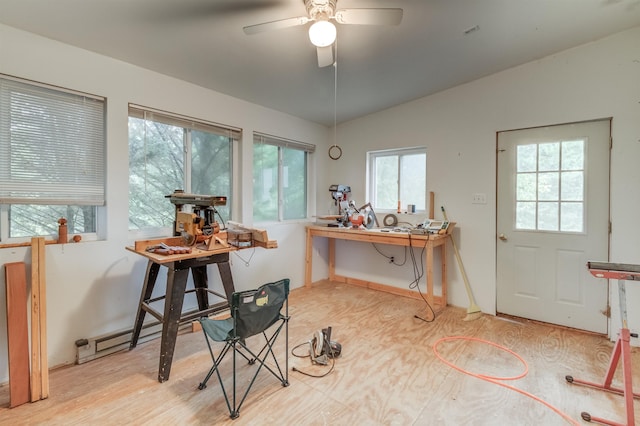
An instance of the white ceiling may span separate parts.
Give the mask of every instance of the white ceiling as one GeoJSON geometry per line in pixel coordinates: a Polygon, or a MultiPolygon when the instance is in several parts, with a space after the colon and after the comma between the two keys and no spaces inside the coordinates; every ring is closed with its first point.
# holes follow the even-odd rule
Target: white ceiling
{"type": "Polygon", "coordinates": [[[315,48],[308,42],[307,25],[248,36],[241,29],[248,25],[306,15],[303,0],[0,0],[0,23],[31,32],[121,60],[308,120],[330,126],[334,124],[334,77],[337,71],[336,119],[339,123],[437,92],[521,64],[640,25],[640,0],[338,0],[338,8],[402,8],[405,14],[399,26],[338,25],[337,67],[318,68],[315,48]],[[478,30],[464,34],[477,25],[478,30]]]}

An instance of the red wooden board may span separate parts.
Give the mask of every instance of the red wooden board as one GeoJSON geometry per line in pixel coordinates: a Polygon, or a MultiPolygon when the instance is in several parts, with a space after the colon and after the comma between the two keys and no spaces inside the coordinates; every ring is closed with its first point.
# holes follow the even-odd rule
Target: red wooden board
{"type": "Polygon", "coordinates": [[[7,331],[9,356],[8,360],[9,368],[10,402],[10,407],[12,408],[30,401],[29,384],[30,383],[28,330],[27,315],[27,301],[25,263],[21,262],[5,263],[7,318],[7,331]]]}

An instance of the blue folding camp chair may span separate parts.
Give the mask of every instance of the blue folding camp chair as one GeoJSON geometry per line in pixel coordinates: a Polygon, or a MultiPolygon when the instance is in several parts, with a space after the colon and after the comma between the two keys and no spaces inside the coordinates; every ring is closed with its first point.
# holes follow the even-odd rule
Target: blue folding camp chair
{"type": "Polygon", "coordinates": [[[212,359],[213,365],[198,388],[202,390],[213,373],[216,373],[232,419],[238,418],[241,407],[257,377],[263,367],[279,380],[284,387],[288,386],[288,307],[289,279],[283,279],[276,282],[265,284],[254,290],[233,293],[230,303],[231,317],[220,320],[201,318],[200,321],[212,359]],[[237,353],[246,359],[249,365],[257,365],[254,373],[240,400],[237,399],[237,368],[236,361],[237,353]],[[228,352],[233,352],[233,378],[231,395],[229,395],[223,381],[220,368],[222,362],[228,352]],[[284,371],[280,368],[280,363],[273,350],[277,339],[283,329],[285,336],[284,371]],[[247,344],[248,337],[263,334],[264,340],[259,351],[251,350],[247,344]],[[211,341],[225,343],[218,356],[214,355],[211,341]]]}

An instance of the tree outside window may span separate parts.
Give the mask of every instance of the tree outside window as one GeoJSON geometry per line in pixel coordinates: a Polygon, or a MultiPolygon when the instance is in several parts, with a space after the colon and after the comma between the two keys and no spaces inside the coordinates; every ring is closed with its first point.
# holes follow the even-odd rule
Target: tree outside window
{"type": "Polygon", "coordinates": [[[307,207],[308,160],[315,147],[308,144],[279,138],[272,136],[256,133],[254,137],[253,176],[253,217],[256,222],[304,219],[308,216],[307,207]]]}
{"type": "Polygon", "coordinates": [[[239,139],[239,131],[166,114],[151,111],[130,106],[129,129],[129,230],[135,230],[172,228],[175,217],[175,208],[166,197],[177,189],[183,190],[187,193],[227,197],[227,205],[216,207],[223,221],[227,221],[231,215],[232,185],[232,157],[233,143],[239,139]]]}

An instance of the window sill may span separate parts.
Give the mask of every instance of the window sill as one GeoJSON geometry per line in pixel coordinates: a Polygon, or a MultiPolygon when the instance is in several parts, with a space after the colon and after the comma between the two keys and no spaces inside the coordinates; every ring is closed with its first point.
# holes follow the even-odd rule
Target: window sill
{"type": "MultiPolygon", "coordinates": [[[[10,248],[29,247],[32,245],[31,239],[28,241],[21,241],[10,243],[0,243],[0,249],[10,248]]],[[[61,244],[76,244],[82,242],[89,242],[98,241],[100,240],[88,238],[86,240],[82,235],[76,234],[70,237],[68,242],[61,244]],[[77,242],[73,239],[74,237],[81,237],[77,242]]],[[[59,244],[57,239],[47,239],[43,236],[45,245],[55,245],[59,244]]],[[[31,237],[34,238],[39,238],[37,237],[31,237]]]]}

